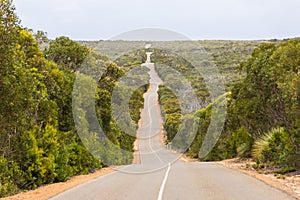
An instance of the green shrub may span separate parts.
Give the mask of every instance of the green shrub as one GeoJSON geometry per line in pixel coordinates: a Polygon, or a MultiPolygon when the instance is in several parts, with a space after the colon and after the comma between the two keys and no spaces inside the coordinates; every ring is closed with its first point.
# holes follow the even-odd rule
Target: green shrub
{"type": "Polygon", "coordinates": [[[231,139],[232,145],[236,152],[239,157],[249,157],[251,154],[251,150],[253,143],[253,139],[252,137],[246,129],[245,127],[242,127],[232,134],[232,138],[231,139]]]}
{"type": "Polygon", "coordinates": [[[22,173],[17,165],[14,161],[7,161],[7,159],[2,156],[0,156],[0,198],[8,196],[14,194],[19,191],[18,184],[23,184],[21,176],[22,173]]]}
{"type": "Polygon", "coordinates": [[[283,175],[289,173],[297,171],[296,170],[296,168],[284,168],[280,170],[274,172],[274,175],[278,175],[279,174],[283,175]]]}
{"type": "Polygon", "coordinates": [[[295,154],[288,148],[287,147],[291,144],[285,139],[290,136],[288,132],[282,128],[275,128],[277,129],[272,129],[272,130],[256,140],[253,146],[252,153],[253,158],[257,161],[270,164],[272,166],[292,166],[296,163],[292,162],[287,162],[290,154],[295,154]]]}

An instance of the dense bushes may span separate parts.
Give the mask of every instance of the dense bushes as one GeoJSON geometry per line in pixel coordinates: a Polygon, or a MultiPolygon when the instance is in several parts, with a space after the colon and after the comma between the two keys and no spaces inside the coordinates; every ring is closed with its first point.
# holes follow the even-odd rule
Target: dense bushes
{"type": "Polygon", "coordinates": [[[171,142],[174,138],[179,128],[179,124],[182,116],[181,113],[181,109],[179,103],[179,101],[177,100],[175,95],[171,90],[164,86],[160,86],[158,92],[159,100],[161,107],[163,118],[165,123],[164,124],[164,129],[166,130],[167,142],[171,142]]]}
{"type": "MultiPolygon", "coordinates": [[[[235,157],[252,157],[258,162],[263,162],[273,166],[296,167],[300,167],[299,156],[299,113],[299,93],[299,87],[295,87],[299,82],[299,48],[300,40],[295,39],[282,42],[279,46],[269,43],[263,44],[255,49],[250,59],[241,64],[241,69],[247,73],[247,77],[234,85],[228,104],[227,120],[221,136],[217,144],[212,151],[204,160],[218,160],[235,157]]],[[[200,124],[197,137],[190,149],[188,153],[193,157],[197,157],[197,150],[202,143],[207,130],[201,120],[208,121],[211,116],[202,114],[202,118],[196,119],[200,124]]],[[[210,110],[209,106],[200,113],[205,113],[210,110]]]]}
{"type": "Polygon", "coordinates": [[[231,120],[230,126],[235,129],[244,126],[253,139],[256,140],[256,145],[261,139],[262,135],[266,134],[270,136],[268,132],[273,133],[271,139],[276,140],[276,144],[269,148],[269,152],[275,152],[272,156],[271,160],[277,160],[276,165],[299,166],[299,115],[295,113],[299,113],[299,90],[297,86],[299,83],[299,69],[300,63],[299,56],[300,52],[299,50],[300,40],[296,39],[285,41],[278,46],[271,44],[264,44],[255,50],[251,58],[240,66],[247,72],[247,77],[240,83],[234,87],[232,95],[232,103],[229,108],[229,120],[231,120]],[[282,149],[276,151],[275,146],[282,149]],[[280,131],[275,129],[281,127],[280,131]]]}
{"type": "Polygon", "coordinates": [[[1,164],[1,168],[0,175],[1,179],[0,186],[1,196],[11,195],[21,190],[31,189],[42,185],[48,183],[65,180],[69,177],[77,174],[86,173],[90,170],[102,167],[101,163],[92,157],[85,149],[81,143],[75,131],[72,116],[71,102],[72,98],[71,93],[74,80],[74,74],[70,71],[55,63],[44,58],[44,53],[39,50],[38,44],[31,33],[21,27],[18,23],[18,19],[14,13],[14,8],[9,0],[1,1],[1,25],[0,29],[2,36],[0,40],[1,54],[0,68],[1,74],[0,79],[1,89],[0,124],[1,131],[0,138],[1,144],[0,148],[1,164]]]}
{"type": "MultiPolygon", "coordinates": [[[[269,43],[261,44],[258,48],[254,50],[251,57],[240,65],[240,73],[246,73],[247,76],[229,87],[232,91],[228,95],[227,119],[222,134],[213,150],[202,160],[218,160],[235,157],[253,157],[259,162],[265,162],[272,166],[300,167],[299,155],[300,149],[299,112],[299,91],[300,41],[299,39],[290,39],[292,40],[283,41],[279,44],[269,43]]],[[[194,114],[194,123],[199,125],[198,133],[187,153],[191,156],[197,158],[201,146],[206,135],[211,116],[211,109],[214,102],[194,114]]],[[[178,100],[161,86],[159,93],[161,98],[160,99],[162,106],[166,108],[170,107],[174,108],[177,106],[171,105],[178,100]],[[169,103],[165,99],[171,100],[169,103]]],[[[191,68],[189,63],[184,63],[185,67],[178,68],[179,64],[171,64],[179,62],[171,56],[162,56],[157,58],[157,62],[167,63],[177,70],[187,68],[191,68]]],[[[170,132],[166,134],[172,139],[176,133],[176,128],[178,125],[178,120],[166,120],[165,129],[170,132]],[[171,127],[175,127],[174,131],[171,127]]],[[[167,69],[158,68],[160,75],[165,78],[164,72],[167,69]]],[[[178,112],[176,108],[173,114],[178,112]]]]}
{"type": "MultiPolygon", "coordinates": [[[[124,74],[124,70],[119,67],[106,57],[65,37],[54,39],[43,52],[39,49],[39,45],[31,32],[21,27],[13,6],[11,0],[1,0],[0,6],[0,88],[0,197],[14,194],[22,190],[32,189],[42,185],[66,180],[75,175],[88,173],[105,165],[104,161],[94,158],[86,148],[77,134],[72,113],[72,94],[76,74],[74,72],[81,67],[88,55],[90,64],[94,67],[107,68],[106,72],[99,81],[96,98],[97,104],[96,109],[100,115],[99,122],[104,128],[108,137],[114,142],[129,152],[127,156],[119,156],[120,162],[130,163],[132,158],[133,144],[135,137],[130,137],[118,129],[111,116],[111,105],[101,103],[101,99],[107,103],[106,97],[111,97],[112,88],[116,85],[117,80],[124,74]]],[[[139,118],[139,111],[143,103],[142,94],[146,88],[141,88],[132,96],[130,111],[137,122],[139,118]]],[[[109,156],[114,154],[114,149],[109,149],[103,152],[109,156]]],[[[87,124],[88,132],[93,130],[92,124],[87,124]]],[[[86,123],[90,119],[81,119],[86,123]]]]}

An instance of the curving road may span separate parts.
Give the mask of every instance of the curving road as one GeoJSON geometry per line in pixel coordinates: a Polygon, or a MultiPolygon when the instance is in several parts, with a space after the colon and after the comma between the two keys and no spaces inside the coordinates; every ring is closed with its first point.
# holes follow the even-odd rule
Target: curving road
{"type": "Polygon", "coordinates": [[[194,200],[199,199],[210,200],[240,200],[244,199],[255,200],[283,200],[294,199],[288,195],[254,178],[233,170],[227,169],[216,163],[187,163],[180,159],[180,156],[166,149],[161,141],[161,117],[157,100],[157,93],[158,87],[162,82],[155,71],[154,65],[150,60],[151,53],[149,53],[147,61],[144,65],[150,68],[151,83],[151,87],[145,95],[145,101],[144,108],[142,112],[142,124],[140,129],[139,146],[140,157],[141,163],[120,168],[115,172],[102,176],[71,189],[52,198],[52,200],[120,200],[159,200],[163,199],[170,200],[185,200],[189,199],[194,200]]]}

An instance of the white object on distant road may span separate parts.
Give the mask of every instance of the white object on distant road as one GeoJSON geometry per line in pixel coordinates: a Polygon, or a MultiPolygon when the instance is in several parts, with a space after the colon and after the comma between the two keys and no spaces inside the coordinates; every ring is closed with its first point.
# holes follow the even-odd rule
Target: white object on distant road
{"type": "Polygon", "coordinates": [[[146,44],[145,48],[147,49],[151,48],[152,45],[150,44],[146,44]]]}

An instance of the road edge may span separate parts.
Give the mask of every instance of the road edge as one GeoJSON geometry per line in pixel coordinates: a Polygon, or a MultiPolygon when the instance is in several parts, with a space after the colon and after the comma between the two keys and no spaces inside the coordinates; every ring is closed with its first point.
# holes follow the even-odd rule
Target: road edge
{"type": "Polygon", "coordinates": [[[226,165],[226,160],[224,161],[215,162],[226,168],[236,171],[237,171],[244,174],[254,178],[268,185],[285,193],[298,200],[300,200],[300,196],[290,188],[286,186],[278,181],[275,182],[274,180],[268,177],[264,176],[264,174],[260,174],[256,171],[251,171],[237,167],[233,167],[227,164],[226,165]]]}
{"type": "Polygon", "coordinates": [[[36,200],[34,199],[41,200],[46,200],[57,195],[75,187],[97,178],[111,173],[116,171],[117,170],[112,167],[106,167],[108,168],[103,168],[93,173],[85,175],[81,175],[75,176],[65,182],[62,182],[45,185],[33,190],[28,191],[19,193],[15,195],[3,198],[0,198],[2,200],[36,200]]]}

